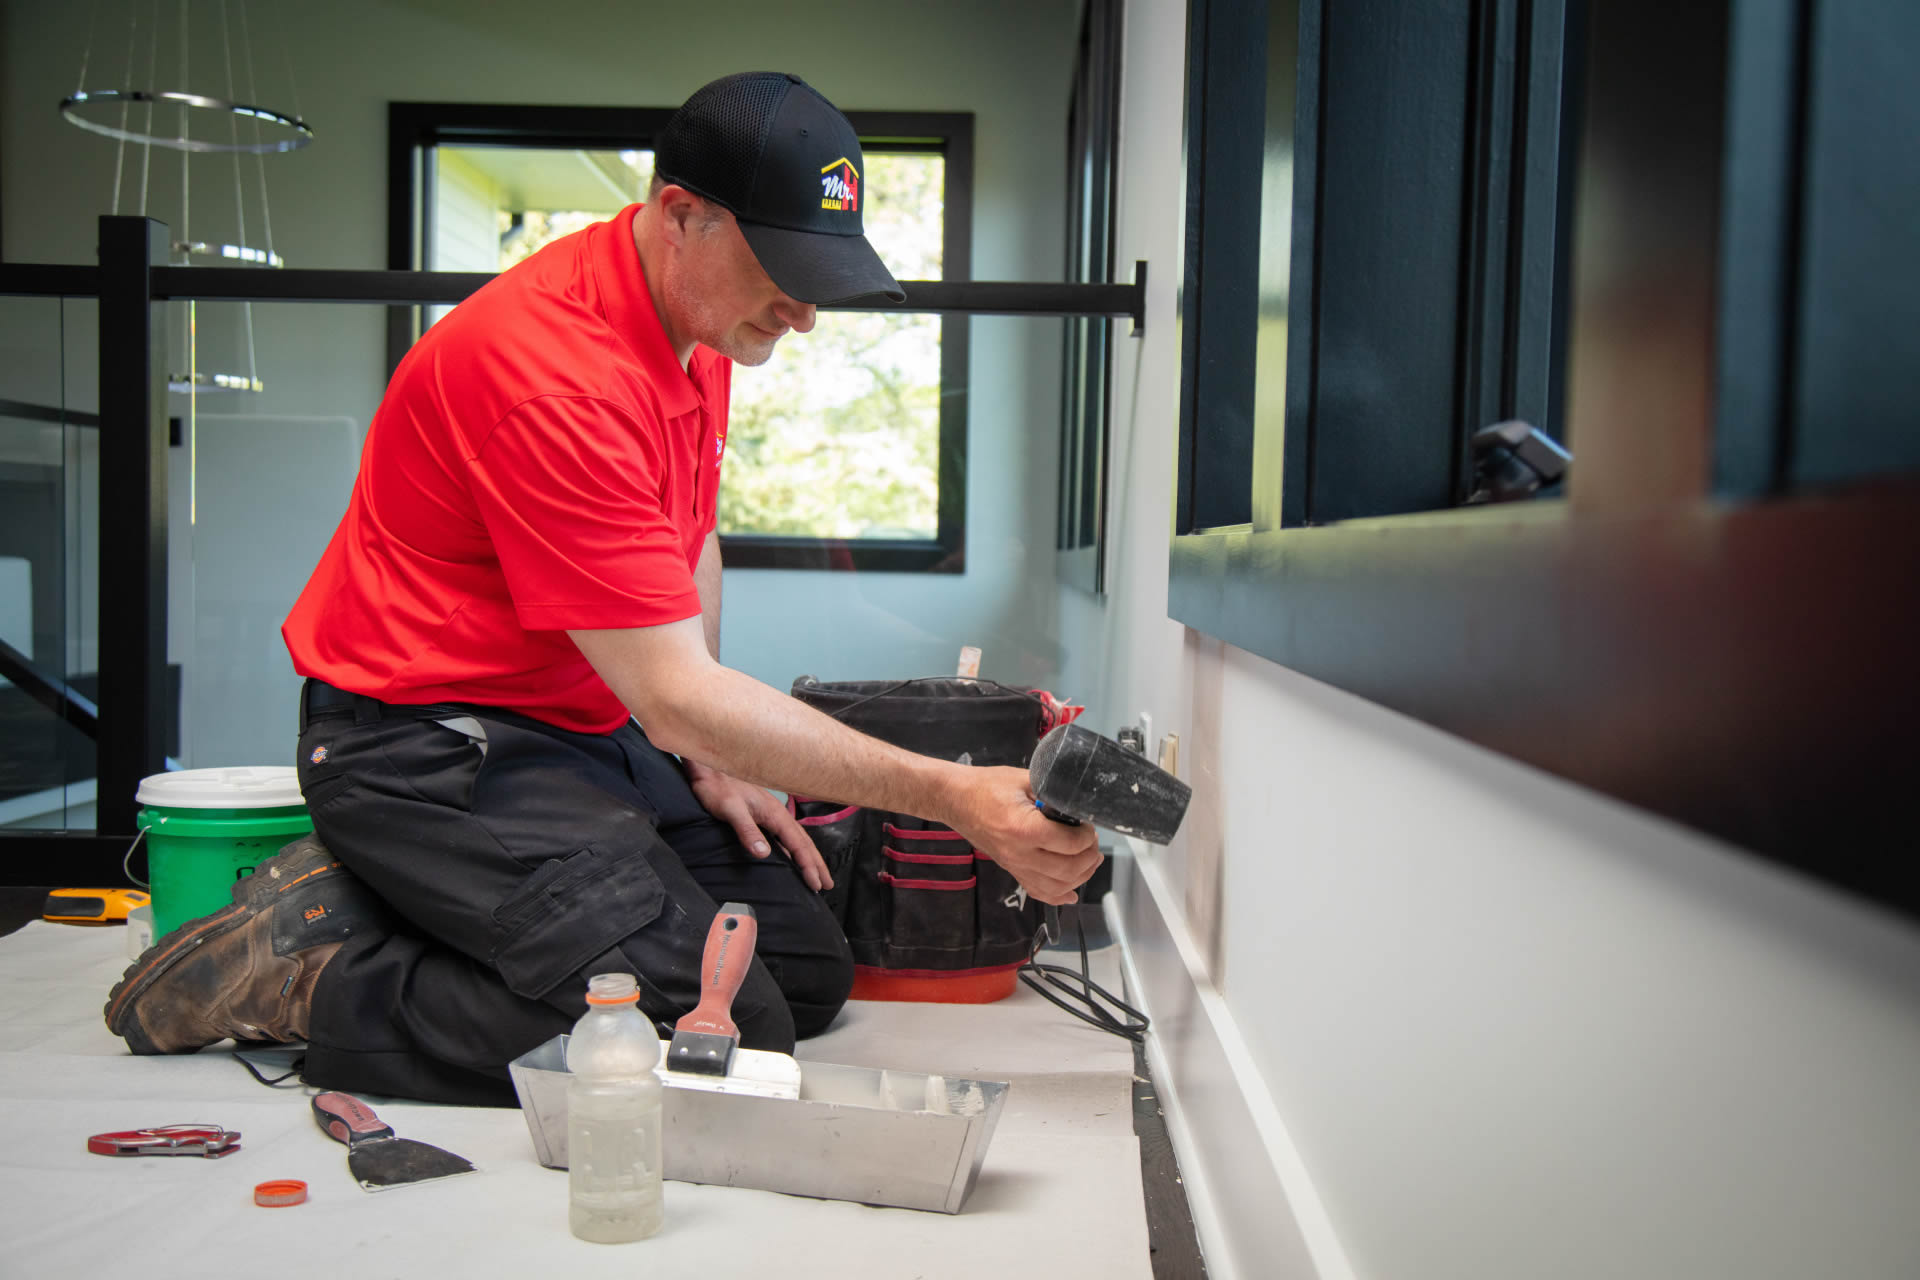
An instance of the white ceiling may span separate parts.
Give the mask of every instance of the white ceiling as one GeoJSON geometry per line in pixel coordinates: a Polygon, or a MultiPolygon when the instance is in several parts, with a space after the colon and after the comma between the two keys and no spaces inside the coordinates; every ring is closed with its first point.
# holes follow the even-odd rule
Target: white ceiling
{"type": "MultiPolygon", "coordinates": [[[[644,198],[647,173],[640,173],[621,159],[620,152],[536,149],[516,147],[442,147],[457,153],[499,185],[499,207],[508,210],[554,210],[613,211],[644,198]]],[[[650,173],[651,153],[644,153],[650,173]]]]}

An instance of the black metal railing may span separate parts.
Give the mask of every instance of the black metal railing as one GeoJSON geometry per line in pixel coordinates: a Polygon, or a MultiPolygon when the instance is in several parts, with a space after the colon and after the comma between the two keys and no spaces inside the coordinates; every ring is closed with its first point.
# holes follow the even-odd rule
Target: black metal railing
{"type": "MultiPolygon", "coordinates": [[[[99,479],[99,699],[95,708],[0,652],[0,671],[97,742],[98,775],[95,831],[0,833],[10,856],[0,860],[0,884],[123,883],[121,855],[134,836],[138,781],[166,768],[165,718],[160,714],[167,687],[167,521],[166,302],[178,300],[417,305],[459,303],[494,277],[486,273],[167,266],[170,235],[165,224],[141,217],[100,217],[99,265],[0,264],[0,296],[98,299],[99,414],[62,413],[62,420],[98,426],[101,432],[99,479]]],[[[1144,263],[1130,285],[903,280],[904,303],[868,300],[824,307],[831,310],[1021,316],[1109,316],[1130,318],[1137,333],[1144,321],[1144,263]]]]}

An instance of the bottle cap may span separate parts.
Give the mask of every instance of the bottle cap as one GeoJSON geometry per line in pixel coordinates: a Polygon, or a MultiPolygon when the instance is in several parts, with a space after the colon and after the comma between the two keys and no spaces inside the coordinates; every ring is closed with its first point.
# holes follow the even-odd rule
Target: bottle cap
{"type": "Polygon", "coordinates": [[[602,974],[589,978],[589,991],[585,999],[589,1005],[604,1005],[636,1002],[639,995],[637,979],[633,974],[602,974]]]}
{"type": "Polygon", "coordinates": [[[287,1207],[305,1202],[308,1197],[307,1183],[300,1180],[277,1180],[258,1183],[253,1192],[255,1204],[266,1207],[287,1207]]]}

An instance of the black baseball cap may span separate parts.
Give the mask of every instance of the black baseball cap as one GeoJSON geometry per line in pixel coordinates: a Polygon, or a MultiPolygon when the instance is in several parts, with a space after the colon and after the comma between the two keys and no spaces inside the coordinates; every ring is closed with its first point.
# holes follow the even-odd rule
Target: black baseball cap
{"type": "Polygon", "coordinates": [[[779,289],[803,303],[831,303],[879,293],[904,302],[904,292],[864,236],[861,210],[866,200],[863,155],[857,136],[842,113],[795,74],[754,72],[726,76],[697,90],[669,120],[656,144],[655,171],[662,181],[680,185],[730,210],[759,262],[779,289]]]}

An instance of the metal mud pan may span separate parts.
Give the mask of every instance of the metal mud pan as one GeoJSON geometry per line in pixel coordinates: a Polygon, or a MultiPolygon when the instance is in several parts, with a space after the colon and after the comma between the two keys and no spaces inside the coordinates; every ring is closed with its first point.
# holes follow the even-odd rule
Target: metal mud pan
{"type": "MultiPolygon", "coordinates": [[[[959,1213],[977,1181],[1009,1084],[801,1061],[802,1093],[797,1101],[668,1086],[664,1092],[664,1173],[672,1180],[760,1189],[802,1196],[951,1213],[959,1213]]],[[[509,1068],[541,1166],[564,1170],[568,1162],[566,1036],[562,1034],[513,1061],[509,1068]]]]}

